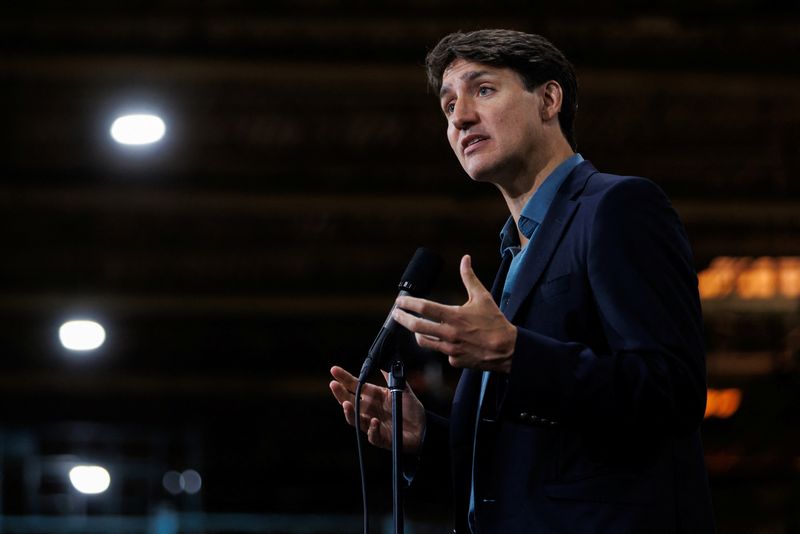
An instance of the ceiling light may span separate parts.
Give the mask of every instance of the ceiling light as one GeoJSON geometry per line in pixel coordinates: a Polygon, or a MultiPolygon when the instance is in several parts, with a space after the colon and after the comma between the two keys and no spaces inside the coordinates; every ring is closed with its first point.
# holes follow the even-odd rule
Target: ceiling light
{"type": "Polygon", "coordinates": [[[104,468],[99,466],[85,465],[81,465],[72,468],[69,473],[69,477],[72,484],[79,492],[86,494],[98,494],[107,490],[111,481],[109,472],[104,468]]]}
{"type": "Polygon", "coordinates": [[[98,323],[90,320],[75,320],[64,323],[59,329],[59,338],[63,346],[69,350],[80,351],[85,351],[97,349],[104,343],[106,336],[104,328],[98,323]]]}
{"type": "Polygon", "coordinates": [[[164,122],[159,116],[148,114],[133,114],[119,117],[113,123],[110,130],[112,138],[119,143],[127,145],[142,145],[154,143],[160,140],[164,135],[166,127],[164,122]]]}

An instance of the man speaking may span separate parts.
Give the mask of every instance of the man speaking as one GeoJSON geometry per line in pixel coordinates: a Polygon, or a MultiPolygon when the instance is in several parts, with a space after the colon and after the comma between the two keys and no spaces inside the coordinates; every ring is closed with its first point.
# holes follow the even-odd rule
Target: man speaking
{"type": "MultiPolygon", "coordinates": [[[[572,66],[562,53],[543,37],[503,29],[449,34],[429,53],[426,61],[429,84],[439,98],[451,147],[470,179],[496,185],[511,213],[500,235],[501,264],[491,291],[484,287],[473,272],[469,255],[462,258],[460,271],[469,299],[457,307],[412,297],[398,297],[394,320],[415,333],[418,344],[445,354],[451,366],[463,369],[449,420],[428,412],[409,390],[404,402],[404,450],[420,457],[419,475],[451,461],[457,533],[702,533],[715,531],[699,432],[706,399],[705,364],[699,296],[691,252],[682,224],[662,191],[649,180],[602,173],[575,151],[574,120],[577,108],[577,82],[572,66]]],[[[360,425],[373,445],[391,448],[391,416],[388,390],[369,384],[363,390],[360,425]]],[[[350,424],[355,424],[353,406],[356,378],[342,368],[333,367],[331,389],[350,424]]]]}

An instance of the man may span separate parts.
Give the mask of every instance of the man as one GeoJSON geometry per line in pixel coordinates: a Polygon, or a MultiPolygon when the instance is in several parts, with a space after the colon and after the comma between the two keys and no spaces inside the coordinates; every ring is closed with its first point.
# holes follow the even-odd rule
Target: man
{"type": "MultiPolygon", "coordinates": [[[[540,36],[499,29],[447,35],[427,56],[428,81],[439,96],[452,149],[470,178],[496,184],[511,212],[501,235],[502,262],[492,292],[482,286],[465,255],[460,270],[469,300],[457,307],[411,297],[398,297],[395,319],[416,334],[418,345],[443,352],[452,366],[464,369],[455,395],[449,421],[426,412],[413,393],[406,395],[404,449],[420,456],[419,477],[450,449],[457,533],[595,532],[714,532],[714,526],[699,434],[705,407],[705,361],[699,300],[690,248],[680,221],[661,190],[647,179],[602,174],[575,152],[573,125],[577,104],[577,82],[571,65],[559,50],[540,36]]],[[[386,387],[365,386],[360,424],[372,444],[391,447],[390,412],[386,387]]],[[[355,377],[335,366],[331,388],[352,425],[355,377]]]]}

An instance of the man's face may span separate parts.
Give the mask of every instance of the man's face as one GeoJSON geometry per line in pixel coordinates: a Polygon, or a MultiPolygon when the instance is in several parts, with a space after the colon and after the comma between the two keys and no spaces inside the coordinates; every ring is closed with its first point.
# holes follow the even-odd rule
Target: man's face
{"type": "Polygon", "coordinates": [[[440,101],[441,107],[448,121],[447,135],[450,145],[464,169],[473,180],[491,182],[499,185],[515,179],[522,173],[529,171],[534,166],[543,141],[543,129],[539,111],[542,101],[537,90],[527,91],[519,74],[507,68],[499,68],[457,58],[444,72],[440,101]]]}

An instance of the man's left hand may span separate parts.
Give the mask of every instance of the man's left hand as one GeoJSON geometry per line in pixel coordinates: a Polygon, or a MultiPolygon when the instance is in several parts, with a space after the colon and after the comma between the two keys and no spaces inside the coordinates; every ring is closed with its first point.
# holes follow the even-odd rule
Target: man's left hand
{"type": "Polygon", "coordinates": [[[459,368],[468,368],[509,373],[518,330],[508,321],[495,303],[490,293],[481,283],[472,269],[470,255],[465,255],[461,261],[460,274],[468,295],[468,301],[460,306],[451,306],[413,297],[398,297],[393,319],[416,334],[417,343],[422,347],[433,349],[448,355],[450,365],[459,368]],[[414,312],[422,316],[416,317],[406,312],[414,312]]]}

